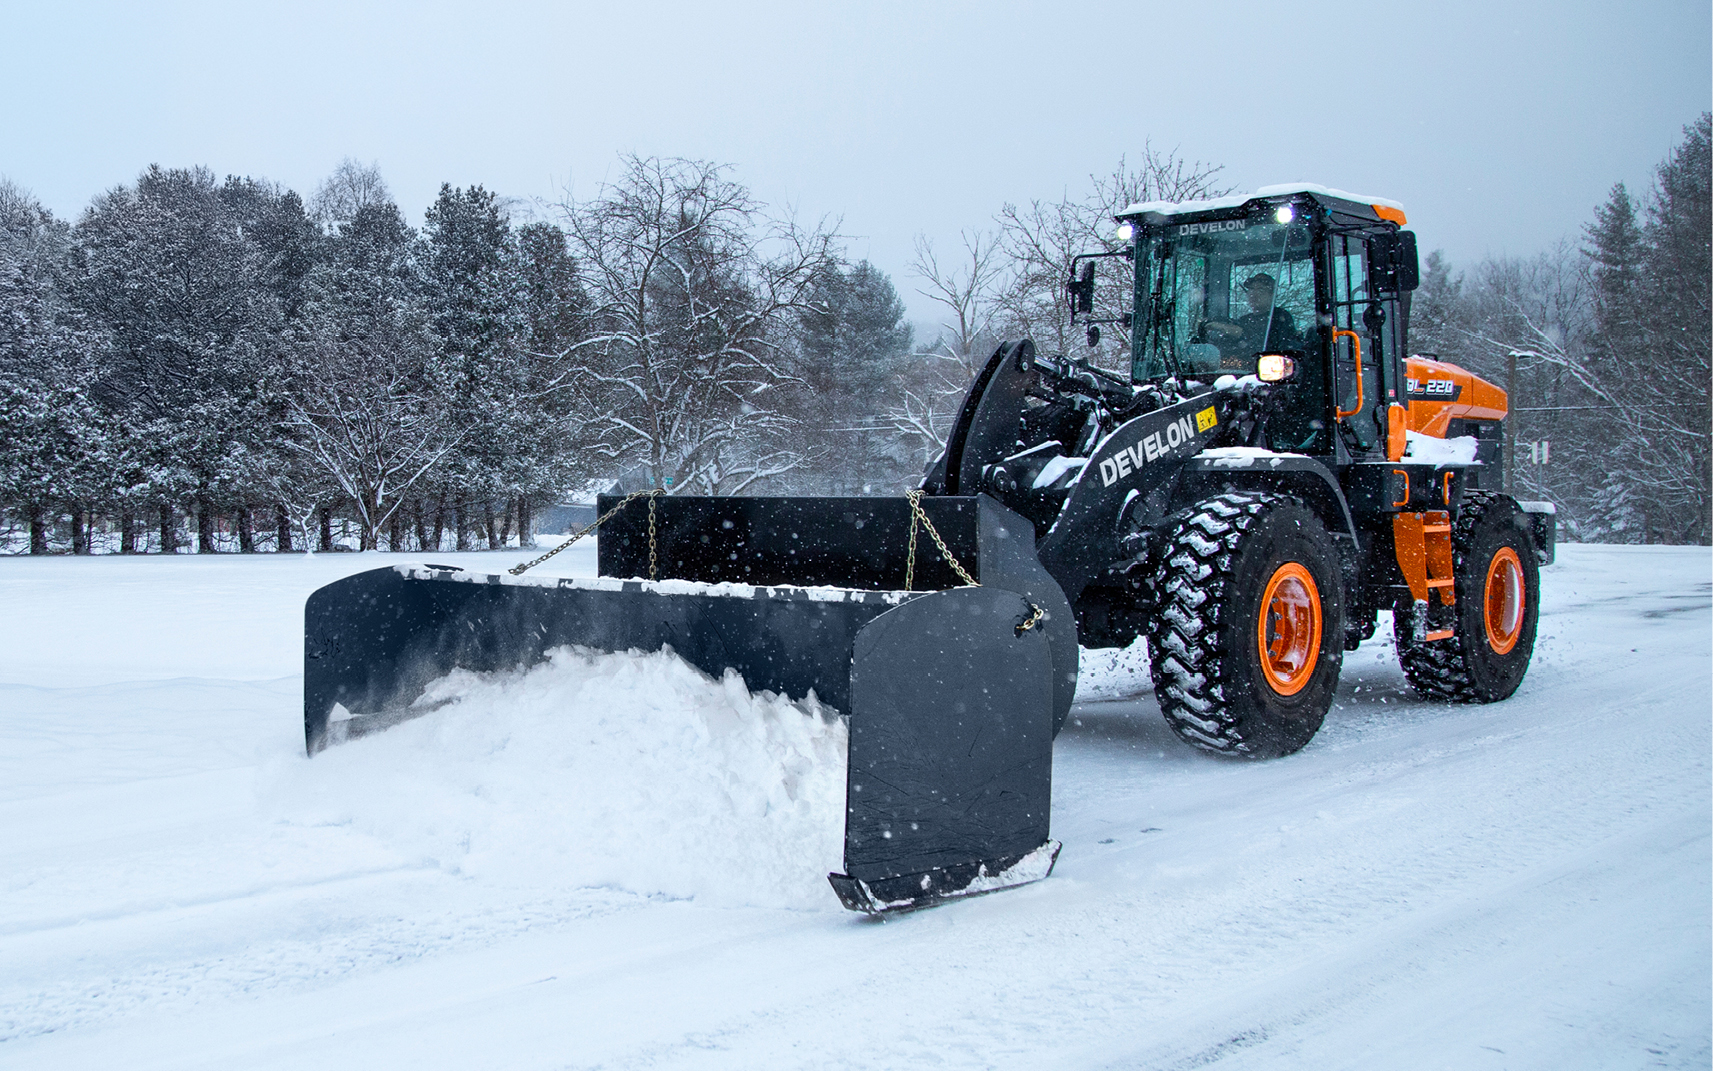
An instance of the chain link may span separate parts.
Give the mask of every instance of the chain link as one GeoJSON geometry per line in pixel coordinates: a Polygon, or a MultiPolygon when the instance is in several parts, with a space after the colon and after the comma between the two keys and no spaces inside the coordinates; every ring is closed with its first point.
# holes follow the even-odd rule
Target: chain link
{"type": "MultiPolygon", "coordinates": [[[[919,490],[906,491],[912,512],[909,541],[905,590],[912,590],[916,542],[916,534],[918,521],[926,529],[943,557],[968,587],[981,585],[966,571],[951,552],[922,507],[921,500],[925,491],[919,490]]],[[[1036,627],[1045,617],[1045,609],[1031,602],[1027,602],[1032,614],[1016,626],[1016,634],[1020,637],[1026,632],[1036,627]]]]}
{"type": "Polygon", "coordinates": [[[650,580],[654,579],[656,571],[654,499],[664,493],[664,489],[657,488],[629,493],[617,504],[590,524],[574,534],[559,546],[529,562],[515,566],[507,571],[512,575],[519,575],[555,556],[594,531],[636,498],[649,496],[650,580]]]}
{"type": "Polygon", "coordinates": [[[648,506],[649,562],[649,576],[651,581],[656,580],[657,568],[656,513],[656,496],[650,495],[648,506]]]}
{"type": "Polygon", "coordinates": [[[917,539],[918,516],[920,509],[918,502],[922,491],[907,491],[906,495],[910,500],[913,508],[910,519],[907,565],[905,583],[905,591],[913,591],[913,578],[917,539]]]}
{"type": "Polygon", "coordinates": [[[967,586],[979,586],[978,582],[967,572],[953,555],[922,507],[921,502],[924,492],[918,489],[905,492],[913,512],[910,536],[910,552],[907,567],[906,590],[910,590],[913,574],[916,537],[916,524],[918,520],[925,527],[944,559],[967,586]]]}

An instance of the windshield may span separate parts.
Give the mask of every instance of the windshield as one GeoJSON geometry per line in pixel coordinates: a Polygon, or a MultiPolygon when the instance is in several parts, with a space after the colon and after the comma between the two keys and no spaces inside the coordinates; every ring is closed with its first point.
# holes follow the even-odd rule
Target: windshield
{"type": "Polygon", "coordinates": [[[1143,380],[1178,373],[1252,373],[1258,353],[1302,349],[1314,326],[1314,280],[1311,231],[1303,222],[1279,223],[1235,219],[1170,224],[1153,229],[1144,242],[1143,270],[1138,273],[1139,306],[1147,310],[1133,369],[1134,379],[1143,380]]]}

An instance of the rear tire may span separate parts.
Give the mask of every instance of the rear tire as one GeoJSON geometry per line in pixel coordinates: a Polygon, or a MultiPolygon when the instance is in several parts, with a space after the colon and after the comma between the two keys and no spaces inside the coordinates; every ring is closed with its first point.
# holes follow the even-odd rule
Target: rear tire
{"type": "Polygon", "coordinates": [[[1539,568],[1526,517],[1509,496],[1488,491],[1467,491],[1453,531],[1455,610],[1455,636],[1435,642],[1416,642],[1409,614],[1396,614],[1394,631],[1400,662],[1408,679],[1423,697],[1481,704],[1509,698],[1521,683],[1531,660],[1538,618],[1539,568]]]}
{"type": "Polygon", "coordinates": [[[1341,667],[1345,632],[1341,573],[1335,549],[1319,518],[1295,500],[1274,494],[1231,492],[1208,499],[1180,514],[1163,544],[1153,578],[1155,608],[1147,632],[1156,694],[1167,723],[1182,740],[1206,750],[1255,758],[1279,757],[1302,748],[1320,728],[1331,702],[1341,667]]]}

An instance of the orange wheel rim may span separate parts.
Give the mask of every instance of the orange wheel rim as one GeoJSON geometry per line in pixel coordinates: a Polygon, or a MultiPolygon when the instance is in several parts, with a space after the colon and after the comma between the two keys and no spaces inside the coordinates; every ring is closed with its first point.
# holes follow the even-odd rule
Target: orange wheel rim
{"type": "Polygon", "coordinates": [[[1321,604],[1313,577],[1301,563],[1289,562],[1279,567],[1268,581],[1263,596],[1256,630],[1263,674],[1269,686],[1280,695],[1294,695],[1308,684],[1317,663],[1321,637],[1321,604]]]}
{"type": "Polygon", "coordinates": [[[1487,641],[1497,654],[1507,654],[1514,648],[1521,635],[1525,604],[1523,573],[1519,557],[1514,549],[1502,546],[1494,555],[1488,567],[1484,592],[1484,618],[1487,641]]]}

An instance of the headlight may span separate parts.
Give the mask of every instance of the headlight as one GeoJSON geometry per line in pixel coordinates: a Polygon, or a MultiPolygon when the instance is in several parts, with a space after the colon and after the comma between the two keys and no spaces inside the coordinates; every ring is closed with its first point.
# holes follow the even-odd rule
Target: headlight
{"type": "Polygon", "coordinates": [[[1296,362],[1292,357],[1281,354],[1263,354],[1257,359],[1256,375],[1264,382],[1277,382],[1291,379],[1296,373],[1296,362]]]}
{"type": "Polygon", "coordinates": [[[1127,222],[1119,225],[1116,232],[1117,237],[1121,241],[1128,242],[1134,237],[1135,229],[1133,224],[1127,222]]]}
{"type": "Polygon", "coordinates": [[[1282,224],[1289,224],[1294,218],[1294,211],[1292,206],[1288,205],[1283,205],[1276,209],[1274,216],[1277,223],[1282,224]]]}

